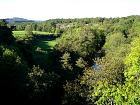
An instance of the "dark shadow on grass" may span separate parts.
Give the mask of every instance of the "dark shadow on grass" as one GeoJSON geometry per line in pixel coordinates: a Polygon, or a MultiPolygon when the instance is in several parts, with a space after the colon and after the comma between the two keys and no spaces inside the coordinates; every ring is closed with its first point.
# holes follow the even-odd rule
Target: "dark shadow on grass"
{"type": "Polygon", "coordinates": [[[45,40],[49,41],[54,40],[58,37],[54,36],[54,34],[50,34],[48,35],[34,35],[34,40],[45,40]]]}
{"type": "Polygon", "coordinates": [[[40,42],[40,44],[38,44],[39,47],[44,50],[47,50],[48,52],[52,50],[51,47],[52,46],[49,46],[48,42],[40,42]]]}
{"type": "MultiPolygon", "coordinates": [[[[40,42],[43,42],[43,41],[52,41],[52,40],[55,40],[57,37],[54,34],[44,35],[43,34],[42,35],[34,35],[32,42],[33,46],[39,45],[40,44],[40,42]]],[[[45,46],[47,46],[47,49],[49,49],[52,48],[50,46],[47,46],[47,42],[44,42],[45,46]],[[50,48],[49,47],[50,47],[50,48]]],[[[43,48],[44,48],[44,47],[43,48]]],[[[45,48],[46,49],[46,48],[45,48]]]]}

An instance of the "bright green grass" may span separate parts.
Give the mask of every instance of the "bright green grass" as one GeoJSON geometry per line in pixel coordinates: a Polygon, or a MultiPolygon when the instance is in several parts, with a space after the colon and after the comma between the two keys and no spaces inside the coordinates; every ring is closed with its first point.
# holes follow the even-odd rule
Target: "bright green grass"
{"type": "Polygon", "coordinates": [[[53,33],[39,31],[33,31],[34,34],[41,35],[48,35],[53,33]]]}
{"type": "Polygon", "coordinates": [[[25,35],[25,31],[13,31],[13,35],[16,39],[21,40],[25,38],[26,36],[25,35]]]}
{"type": "MultiPolygon", "coordinates": [[[[13,35],[16,37],[24,37],[25,35],[25,31],[13,31],[13,35]]],[[[53,33],[39,31],[33,31],[33,34],[36,35],[49,35],[53,33]]]]}
{"type": "Polygon", "coordinates": [[[13,31],[13,34],[15,37],[20,36],[24,36],[25,35],[25,31],[13,31]]]}
{"type": "Polygon", "coordinates": [[[56,44],[57,44],[56,41],[57,40],[54,40],[50,41],[42,41],[36,46],[39,47],[44,50],[53,49],[56,44]]]}
{"type": "MultiPolygon", "coordinates": [[[[53,49],[56,44],[56,40],[46,41],[48,40],[43,41],[45,40],[42,41],[41,39],[38,45],[36,45],[36,47],[40,47],[42,50],[46,50],[53,49]]],[[[13,31],[13,34],[16,39],[21,39],[25,37],[25,31],[13,31]]],[[[45,32],[37,31],[33,31],[34,35],[49,35],[53,33],[45,32]]]]}

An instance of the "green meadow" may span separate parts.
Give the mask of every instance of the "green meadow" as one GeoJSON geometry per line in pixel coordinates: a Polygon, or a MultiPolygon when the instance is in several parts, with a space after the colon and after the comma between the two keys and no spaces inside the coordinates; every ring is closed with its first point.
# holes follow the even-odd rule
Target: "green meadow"
{"type": "MultiPolygon", "coordinates": [[[[40,42],[34,47],[39,47],[43,50],[53,49],[53,48],[56,44],[56,40],[49,40],[47,39],[43,40],[39,39],[38,41],[40,42]]],[[[25,35],[25,31],[13,31],[13,34],[14,36],[17,40],[24,39],[25,35]]],[[[36,35],[40,36],[38,35],[45,35],[43,36],[47,35],[46,36],[53,34],[52,33],[46,32],[37,31],[33,31],[33,33],[36,37],[36,35]]]]}
{"type": "MultiPolygon", "coordinates": [[[[14,38],[15,37],[24,37],[25,35],[25,31],[13,31],[14,38]]],[[[33,34],[36,35],[49,35],[53,33],[39,31],[33,31],[33,34]]]]}
{"type": "Polygon", "coordinates": [[[40,43],[36,46],[39,47],[45,50],[49,49],[53,49],[56,44],[56,40],[51,40],[53,41],[40,41],[40,43]]]}

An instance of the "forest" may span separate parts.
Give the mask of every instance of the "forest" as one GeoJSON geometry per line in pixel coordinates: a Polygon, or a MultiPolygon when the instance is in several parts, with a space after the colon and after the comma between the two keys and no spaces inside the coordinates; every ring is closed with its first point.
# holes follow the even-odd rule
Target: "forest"
{"type": "Polygon", "coordinates": [[[44,21],[34,22],[15,22],[9,23],[2,19],[0,21],[0,88],[0,92],[1,102],[5,105],[9,102],[14,105],[61,105],[140,105],[140,16],[136,15],[131,15],[133,16],[110,18],[104,18],[100,17],[94,18],[56,19],[52,19],[44,21]]]}

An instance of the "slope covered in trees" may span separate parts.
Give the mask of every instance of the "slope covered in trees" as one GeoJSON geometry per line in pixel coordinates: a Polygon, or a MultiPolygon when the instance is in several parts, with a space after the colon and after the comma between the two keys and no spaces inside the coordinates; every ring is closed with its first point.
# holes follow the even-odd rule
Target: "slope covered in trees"
{"type": "Polygon", "coordinates": [[[140,64],[139,60],[140,56],[140,16],[127,16],[129,17],[115,18],[95,18],[73,19],[60,19],[48,20],[44,22],[28,22],[20,23],[8,24],[3,20],[0,21],[0,71],[1,95],[3,98],[2,100],[6,99],[5,103],[12,99],[11,103],[15,104],[34,105],[103,105],[139,105],[140,101],[139,82],[140,78],[139,74],[140,70],[140,64]],[[18,31],[24,31],[25,29],[25,34],[23,38],[19,40],[18,37],[14,37],[11,30],[18,31]],[[41,47],[37,44],[43,41],[47,41],[45,42],[55,40],[54,48],[50,48],[47,44],[41,47]],[[34,31],[40,31],[45,32],[50,34],[48,35],[42,34],[35,34],[34,31]],[[13,24],[17,27],[12,27],[13,24]]]}

